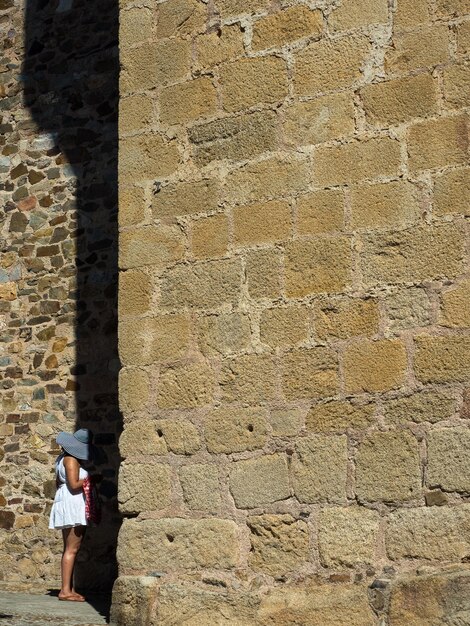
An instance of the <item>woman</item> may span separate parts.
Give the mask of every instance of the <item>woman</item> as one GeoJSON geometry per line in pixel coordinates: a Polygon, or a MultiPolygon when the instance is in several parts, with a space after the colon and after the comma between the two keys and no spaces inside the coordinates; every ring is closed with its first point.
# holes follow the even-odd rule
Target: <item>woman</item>
{"type": "Polygon", "coordinates": [[[62,453],[58,456],[55,466],[57,490],[50,515],[49,529],[62,529],[64,546],[61,563],[61,587],[58,598],[63,601],[71,601],[82,602],[86,599],[73,589],[73,574],[76,556],[80,548],[87,524],[83,486],[84,481],[88,476],[88,472],[81,466],[81,462],[89,460],[90,454],[90,432],[86,429],[81,429],[72,434],[61,431],[55,440],[62,448],[62,453]]]}

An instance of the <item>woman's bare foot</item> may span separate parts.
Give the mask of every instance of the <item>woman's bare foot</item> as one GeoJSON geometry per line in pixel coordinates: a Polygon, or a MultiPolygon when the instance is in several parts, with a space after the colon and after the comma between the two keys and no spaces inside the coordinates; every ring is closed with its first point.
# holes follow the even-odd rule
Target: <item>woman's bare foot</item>
{"type": "Polygon", "coordinates": [[[85,598],[82,596],[78,594],[59,594],[58,598],[61,602],[62,601],[85,602],[85,598]]]}
{"type": "Polygon", "coordinates": [[[72,588],[71,595],[75,596],[80,599],[82,600],[80,601],[85,601],[85,597],[77,592],[73,589],[72,588]]]}

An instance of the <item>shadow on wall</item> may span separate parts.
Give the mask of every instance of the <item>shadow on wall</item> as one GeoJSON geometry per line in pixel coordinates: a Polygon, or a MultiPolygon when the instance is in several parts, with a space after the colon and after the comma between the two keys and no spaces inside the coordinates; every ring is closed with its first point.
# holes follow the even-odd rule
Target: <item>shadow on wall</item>
{"type": "Polygon", "coordinates": [[[77,585],[83,589],[109,589],[117,575],[115,552],[120,521],[117,506],[117,477],[119,462],[117,443],[122,427],[118,404],[117,299],[117,151],[118,147],[117,120],[119,63],[118,54],[118,0],[26,0],[25,27],[25,56],[23,74],[25,102],[41,132],[52,135],[55,146],[49,153],[63,156],[72,169],[76,183],[75,204],[66,203],[57,211],[72,211],[76,222],[76,360],[70,371],[76,378],[77,428],[88,427],[94,434],[94,441],[101,453],[96,465],[105,478],[100,487],[104,504],[104,519],[100,528],[89,530],[77,566],[77,585]]]}

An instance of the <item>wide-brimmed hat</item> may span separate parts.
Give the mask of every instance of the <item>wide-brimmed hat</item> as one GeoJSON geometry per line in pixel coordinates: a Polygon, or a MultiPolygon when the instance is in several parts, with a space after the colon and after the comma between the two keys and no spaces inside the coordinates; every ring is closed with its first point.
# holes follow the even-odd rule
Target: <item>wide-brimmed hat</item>
{"type": "Polygon", "coordinates": [[[82,428],[71,434],[72,433],[63,432],[59,433],[56,439],[57,444],[61,446],[67,453],[81,460],[89,460],[90,456],[90,442],[91,436],[89,430],[82,428]]]}

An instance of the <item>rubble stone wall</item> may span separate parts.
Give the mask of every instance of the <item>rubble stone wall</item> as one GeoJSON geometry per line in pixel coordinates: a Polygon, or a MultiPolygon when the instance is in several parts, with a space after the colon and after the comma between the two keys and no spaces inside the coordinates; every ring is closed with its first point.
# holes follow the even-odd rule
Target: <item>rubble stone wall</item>
{"type": "Polygon", "coordinates": [[[470,8],[466,0],[249,0],[167,0],[150,3],[122,0],[120,11],[121,72],[119,178],[120,263],[119,302],[120,403],[124,416],[118,501],[125,518],[118,541],[120,577],[116,586],[114,616],[120,624],[310,624],[317,625],[438,624],[468,610],[459,564],[469,559],[470,496],[470,277],[468,272],[470,37],[470,8]],[[396,585],[391,605],[376,590],[396,585]],[[421,592],[425,608],[413,609],[409,600],[421,592]],[[452,588],[450,596],[425,591],[452,588]],[[438,574],[457,565],[457,574],[438,574]]]}
{"type": "Polygon", "coordinates": [[[60,576],[61,533],[47,529],[49,512],[55,492],[54,461],[59,451],[54,439],[59,431],[90,427],[101,454],[96,464],[105,477],[101,485],[105,528],[88,532],[77,569],[77,584],[85,588],[110,588],[116,575],[115,545],[119,519],[116,494],[118,458],[117,443],[121,422],[117,400],[118,353],[117,348],[117,108],[118,85],[117,8],[113,0],[88,1],[78,0],[0,0],[0,461],[0,586],[14,589],[55,586],[60,576]]]}

